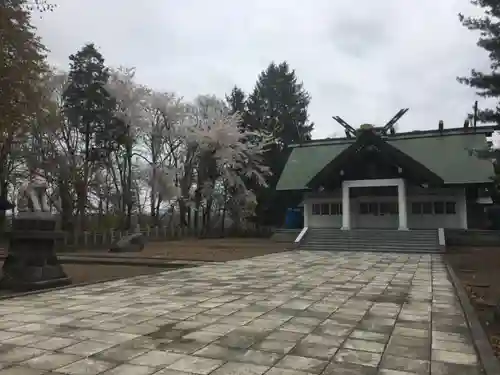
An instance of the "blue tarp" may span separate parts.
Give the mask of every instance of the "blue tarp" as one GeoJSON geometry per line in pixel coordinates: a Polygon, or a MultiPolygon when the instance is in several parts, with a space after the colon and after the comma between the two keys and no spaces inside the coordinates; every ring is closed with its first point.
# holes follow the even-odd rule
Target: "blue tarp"
{"type": "Polygon", "coordinates": [[[303,214],[302,209],[298,208],[288,208],[286,213],[285,222],[285,228],[290,229],[298,229],[303,227],[303,214]]]}

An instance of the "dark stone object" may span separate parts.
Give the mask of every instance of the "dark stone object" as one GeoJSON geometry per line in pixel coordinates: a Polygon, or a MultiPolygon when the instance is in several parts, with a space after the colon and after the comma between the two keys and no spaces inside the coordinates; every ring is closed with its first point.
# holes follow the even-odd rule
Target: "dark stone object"
{"type": "Polygon", "coordinates": [[[10,237],[8,254],[2,268],[2,276],[0,280],[0,288],[18,291],[28,291],[59,286],[68,285],[71,281],[64,271],[58,260],[55,249],[57,241],[63,237],[63,233],[56,230],[56,220],[52,217],[33,217],[14,218],[10,237]]]}
{"type": "Polygon", "coordinates": [[[143,250],[145,246],[146,242],[145,236],[141,233],[135,233],[123,237],[112,245],[109,252],[139,252],[143,250]]]}
{"type": "Polygon", "coordinates": [[[11,210],[16,206],[10,202],[9,201],[5,199],[0,197],[0,211],[9,211],[11,210]]]}

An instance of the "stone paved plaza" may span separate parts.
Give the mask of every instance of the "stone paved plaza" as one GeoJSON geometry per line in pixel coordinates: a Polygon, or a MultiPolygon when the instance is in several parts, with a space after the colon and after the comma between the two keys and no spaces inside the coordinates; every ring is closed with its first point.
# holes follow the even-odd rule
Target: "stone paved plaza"
{"type": "Polygon", "coordinates": [[[479,364],[461,308],[439,255],[410,255],[400,254],[287,252],[252,259],[192,268],[27,296],[0,301],[0,375],[69,374],[142,375],[181,375],[196,374],[233,375],[382,374],[386,375],[437,374],[467,375],[479,374],[479,364]]]}

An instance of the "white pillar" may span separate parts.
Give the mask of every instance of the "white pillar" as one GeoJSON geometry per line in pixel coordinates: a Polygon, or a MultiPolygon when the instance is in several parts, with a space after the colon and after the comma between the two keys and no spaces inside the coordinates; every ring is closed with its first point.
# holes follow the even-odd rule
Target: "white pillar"
{"type": "Polygon", "coordinates": [[[303,227],[308,227],[309,225],[309,221],[310,209],[309,211],[310,206],[307,202],[307,201],[304,200],[303,205],[303,216],[304,218],[303,223],[303,227]]]}
{"type": "Polygon", "coordinates": [[[401,181],[398,185],[398,200],[399,222],[399,230],[406,230],[408,229],[407,220],[407,206],[406,187],[405,182],[406,181],[402,180],[401,181]]]}
{"type": "Polygon", "coordinates": [[[349,186],[347,186],[343,181],[342,186],[342,227],[341,229],[345,230],[349,230],[350,228],[350,201],[349,186]]]}
{"type": "Polygon", "coordinates": [[[466,192],[464,188],[458,200],[458,212],[460,219],[461,227],[464,229],[468,229],[467,210],[466,192]]]}

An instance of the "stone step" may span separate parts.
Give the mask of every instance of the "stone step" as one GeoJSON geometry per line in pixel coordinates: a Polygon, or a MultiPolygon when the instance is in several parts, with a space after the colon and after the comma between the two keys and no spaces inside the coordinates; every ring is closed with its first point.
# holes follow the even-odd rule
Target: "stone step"
{"type": "Polygon", "coordinates": [[[397,242],[401,243],[410,242],[436,242],[437,238],[419,238],[409,239],[391,238],[383,239],[379,238],[377,239],[355,238],[327,238],[315,236],[311,237],[305,238],[305,242],[313,241],[334,242],[359,242],[357,241],[366,242],[374,242],[378,243],[383,242],[397,242]]]}
{"type": "Polygon", "coordinates": [[[424,248],[438,248],[437,244],[424,244],[416,246],[390,245],[384,245],[382,244],[378,245],[374,245],[344,244],[315,244],[305,244],[300,247],[307,248],[327,248],[325,249],[334,248],[338,248],[349,249],[354,248],[363,249],[380,248],[403,249],[407,249],[416,250],[424,248]]]}
{"type": "Polygon", "coordinates": [[[313,237],[331,239],[340,239],[344,238],[348,239],[351,238],[374,239],[374,240],[378,239],[382,240],[391,239],[398,239],[402,240],[415,239],[433,239],[437,238],[437,233],[433,236],[377,236],[357,236],[335,235],[321,235],[313,233],[309,233],[306,237],[313,237]]]}
{"type": "Polygon", "coordinates": [[[368,249],[352,248],[321,248],[301,247],[300,250],[311,251],[318,251],[337,252],[341,252],[345,251],[350,252],[377,252],[400,253],[438,253],[442,252],[440,249],[436,248],[407,249],[401,248],[391,248],[373,247],[368,249]]]}
{"type": "Polygon", "coordinates": [[[410,232],[394,231],[396,233],[389,233],[379,232],[381,233],[373,232],[367,233],[359,232],[349,233],[349,231],[327,232],[318,232],[314,230],[310,230],[306,233],[309,235],[313,234],[319,236],[342,237],[349,237],[372,238],[422,238],[433,237],[437,236],[438,232],[437,231],[433,232],[417,233],[410,232]]]}
{"type": "Polygon", "coordinates": [[[308,231],[307,235],[311,235],[323,237],[338,238],[346,237],[363,238],[405,238],[403,239],[412,238],[434,238],[438,236],[438,232],[424,233],[400,233],[398,230],[398,233],[359,233],[331,232],[326,232],[320,233],[313,231],[308,231]]]}
{"type": "Polygon", "coordinates": [[[441,251],[438,240],[438,230],[411,230],[407,231],[391,230],[357,229],[347,231],[336,228],[312,228],[308,232],[299,248],[300,250],[323,251],[355,251],[378,252],[394,252],[401,253],[405,252],[418,253],[436,253],[441,251]]]}
{"type": "Polygon", "coordinates": [[[333,246],[351,246],[368,247],[372,246],[401,247],[414,247],[416,248],[424,246],[435,246],[439,245],[435,242],[410,243],[383,243],[361,242],[321,242],[311,241],[303,244],[305,246],[326,246],[324,247],[333,246]]]}

